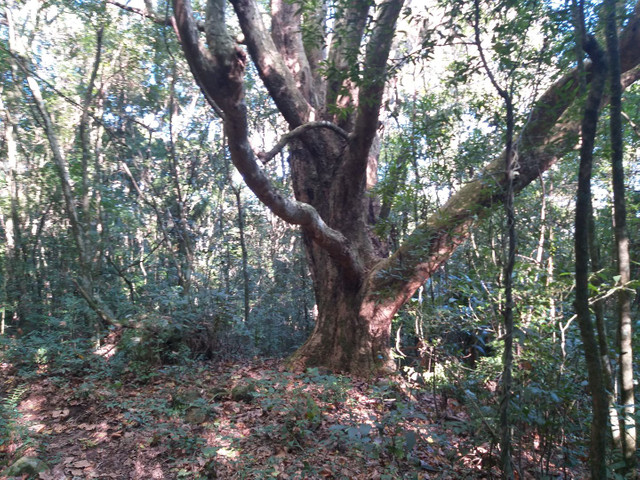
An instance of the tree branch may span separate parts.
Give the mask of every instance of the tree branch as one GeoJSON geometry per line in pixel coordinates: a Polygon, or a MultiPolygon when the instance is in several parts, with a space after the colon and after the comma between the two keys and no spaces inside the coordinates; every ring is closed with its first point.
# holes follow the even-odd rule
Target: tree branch
{"type": "Polygon", "coordinates": [[[324,39],[326,36],[326,22],[328,6],[328,0],[321,0],[319,7],[306,12],[303,17],[303,23],[302,27],[306,32],[307,38],[303,43],[304,48],[309,65],[312,77],[312,89],[310,101],[313,108],[319,108],[324,105],[326,93],[326,79],[322,68],[325,57],[325,50],[324,39]]]}
{"type": "Polygon", "coordinates": [[[347,112],[355,100],[356,87],[348,72],[359,62],[358,57],[371,3],[369,0],[354,0],[337,6],[336,9],[342,9],[341,15],[336,19],[327,62],[329,69],[327,82],[326,107],[341,112],[336,114],[334,120],[342,127],[348,129],[352,125],[353,115],[347,112]]]}
{"type": "Polygon", "coordinates": [[[235,110],[226,112],[225,132],[229,139],[228,143],[232,161],[242,176],[247,185],[264,205],[280,218],[291,224],[300,225],[310,238],[323,248],[343,267],[345,276],[357,283],[362,279],[363,267],[350,250],[350,243],[342,233],[327,226],[316,210],[311,205],[298,201],[284,198],[267,177],[259,165],[248,140],[248,127],[246,117],[246,108],[245,104],[239,104],[235,110]]]}
{"type": "MultiPolygon", "coordinates": [[[[350,251],[350,244],[344,235],[328,227],[313,206],[301,202],[284,198],[261,169],[248,139],[247,109],[243,99],[243,80],[244,58],[226,36],[222,6],[224,0],[210,0],[207,9],[206,32],[210,52],[204,49],[199,40],[189,0],[174,0],[174,10],[184,52],[196,80],[203,90],[220,106],[224,113],[224,129],[228,138],[232,162],[242,176],[247,185],[263,204],[279,217],[291,224],[300,225],[309,236],[329,253],[344,269],[345,275],[356,281],[361,281],[363,268],[350,251]]],[[[276,93],[286,105],[278,106],[288,112],[290,125],[307,117],[299,111],[299,107],[308,112],[310,107],[293,84],[294,80],[271,41],[267,38],[255,4],[252,0],[233,0],[236,11],[241,20],[250,50],[258,48],[253,60],[265,69],[266,76],[265,83],[270,82],[271,87],[281,86],[276,93]],[[287,85],[278,83],[285,80],[287,85]]]]}
{"type": "MultiPolygon", "coordinates": [[[[222,12],[210,7],[207,8],[207,17],[206,26],[209,49],[206,49],[200,40],[190,0],[173,0],[176,24],[183,51],[196,81],[204,93],[205,97],[214,109],[220,108],[223,112],[238,102],[242,100],[244,94],[243,87],[243,78],[245,63],[244,54],[226,34],[224,27],[224,18],[215,18],[215,13],[222,16],[222,12]]],[[[211,0],[211,4],[220,0],[211,0]]]]}
{"type": "Polygon", "coordinates": [[[294,138],[301,135],[311,129],[316,128],[326,128],[332,130],[347,140],[349,139],[349,134],[341,128],[331,122],[323,121],[319,121],[315,122],[310,122],[302,125],[282,136],[282,137],[274,147],[268,152],[261,152],[256,155],[261,160],[262,164],[266,164],[270,161],[294,138]]]}
{"type": "Polygon", "coordinates": [[[395,25],[404,0],[386,0],[379,7],[379,11],[371,37],[366,47],[365,62],[362,71],[362,78],[358,95],[358,103],[351,141],[337,175],[335,184],[336,190],[342,193],[334,198],[337,203],[349,202],[343,206],[345,211],[361,209],[362,184],[366,184],[367,167],[371,161],[370,172],[377,170],[377,152],[371,150],[378,126],[379,116],[386,79],[386,66],[395,30],[395,25]]]}
{"type": "Polygon", "coordinates": [[[311,106],[303,96],[290,69],[286,65],[280,53],[262,21],[262,16],[254,0],[231,0],[240,23],[249,53],[266,87],[280,111],[291,128],[295,128],[309,120],[313,121],[316,119],[311,106]]]}
{"type": "Polygon", "coordinates": [[[313,92],[312,87],[313,80],[310,67],[303,44],[301,18],[301,7],[300,2],[288,0],[271,0],[271,13],[272,17],[271,34],[275,45],[282,56],[287,66],[295,78],[297,87],[310,104],[317,102],[311,100],[313,92]]]}
{"type": "MultiPolygon", "coordinates": [[[[134,13],[144,18],[151,20],[152,22],[162,26],[167,26],[174,27],[174,22],[173,17],[162,18],[156,15],[149,11],[144,10],[126,5],[114,0],[105,0],[107,4],[110,4],[128,12],[134,13]]],[[[196,24],[198,30],[204,33],[204,22],[199,20],[196,24]]]]}
{"type": "MultiPolygon", "coordinates": [[[[379,262],[370,273],[371,288],[382,301],[397,296],[393,304],[408,300],[415,291],[466,239],[470,228],[476,220],[503,201],[506,179],[503,153],[487,165],[474,180],[463,187],[450,198],[448,202],[415,230],[392,256],[379,262]]],[[[577,70],[573,70],[555,83],[537,101],[518,139],[519,149],[519,174],[514,180],[514,191],[518,193],[563,156],[574,148],[579,138],[580,122],[572,118],[569,109],[578,97],[579,85],[577,70]]],[[[637,47],[640,34],[640,8],[636,10],[621,36],[621,55],[623,75],[622,85],[624,89],[640,78],[640,51],[637,47]]],[[[604,98],[601,108],[609,100],[604,98]]],[[[587,75],[587,81],[591,82],[591,76],[587,75]]]]}
{"type": "Polygon", "coordinates": [[[380,10],[369,42],[366,49],[365,60],[362,75],[362,82],[358,95],[358,106],[354,128],[354,141],[350,147],[352,163],[345,168],[348,173],[359,176],[365,174],[367,163],[367,157],[378,127],[378,122],[386,78],[386,66],[395,30],[395,26],[403,4],[403,0],[387,0],[378,7],[380,10]]]}

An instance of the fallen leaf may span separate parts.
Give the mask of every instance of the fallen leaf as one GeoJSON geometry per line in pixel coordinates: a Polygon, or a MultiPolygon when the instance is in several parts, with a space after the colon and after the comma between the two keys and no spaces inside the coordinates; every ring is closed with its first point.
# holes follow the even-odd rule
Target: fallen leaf
{"type": "Polygon", "coordinates": [[[53,410],[50,415],[54,418],[65,418],[69,416],[70,410],[67,408],[66,408],[58,410],[53,410]]]}
{"type": "Polygon", "coordinates": [[[46,425],[42,424],[34,424],[29,427],[29,430],[35,433],[41,433],[46,427],[46,425]]]}

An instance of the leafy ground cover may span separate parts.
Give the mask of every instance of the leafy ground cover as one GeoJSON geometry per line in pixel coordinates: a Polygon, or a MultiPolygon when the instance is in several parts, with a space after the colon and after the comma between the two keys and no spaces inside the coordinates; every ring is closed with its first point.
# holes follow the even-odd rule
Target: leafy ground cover
{"type": "MultiPolygon", "coordinates": [[[[64,479],[266,479],[451,479],[498,478],[497,463],[498,451],[475,426],[461,401],[419,389],[399,378],[368,382],[346,376],[329,375],[313,369],[303,374],[286,373],[276,360],[257,360],[246,363],[212,363],[158,369],[144,374],[129,372],[114,376],[92,374],[55,376],[44,371],[27,379],[10,366],[4,364],[1,389],[3,394],[0,455],[0,478],[7,478],[7,467],[21,458],[38,458],[49,469],[31,477],[24,475],[17,478],[64,479]]],[[[526,457],[518,478],[540,478],[537,465],[526,457]]],[[[583,478],[584,471],[564,469],[547,478],[583,478]]]]}

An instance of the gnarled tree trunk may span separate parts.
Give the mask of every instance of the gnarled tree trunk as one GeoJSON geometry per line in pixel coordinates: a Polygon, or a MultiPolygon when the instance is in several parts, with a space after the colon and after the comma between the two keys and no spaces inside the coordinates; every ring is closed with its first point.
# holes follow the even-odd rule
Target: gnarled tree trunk
{"type": "MultiPolygon", "coordinates": [[[[386,65],[397,19],[404,3],[400,0],[383,0],[374,8],[368,0],[337,2],[333,37],[325,55],[321,40],[314,45],[303,42],[302,30],[326,37],[325,21],[321,11],[306,16],[303,30],[300,5],[284,0],[272,0],[271,11],[273,22],[270,29],[265,26],[255,0],[230,0],[244,35],[244,44],[274,102],[291,129],[271,152],[257,154],[251,149],[244,93],[245,51],[226,30],[224,0],[208,0],[204,25],[205,46],[189,0],[173,0],[176,30],[191,71],[209,103],[222,118],[233,163],[255,195],[274,213],[291,224],[299,225],[303,233],[318,306],[316,326],[308,341],[291,357],[291,364],[297,367],[324,366],[334,370],[370,374],[391,369],[389,345],[391,322],[396,312],[464,240],[473,221],[504,198],[504,156],[494,159],[479,176],[456,193],[445,206],[416,228],[401,247],[385,259],[369,226],[376,213],[366,192],[375,177],[376,162],[374,145],[386,74],[386,65]],[[295,199],[284,198],[258,165],[269,160],[288,143],[295,199]],[[363,64],[355,77],[347,72],[360,58],[363,64]],[[370,30],[365,36],[365,28],[371,15],[370,30]],[[333,68],[321,70],[323,60],[333,68]]],[[[566,113],[578,94],[577,71],[571,71],[540,97],[517,141],[520,169],[513,185],[516,194],[577,144],[579,124],[566,113]]],[[[635,68],[640,60],[638,14],[631,19],[621,41],[622,62],[627,86],[640,75],[635,68]]]]}

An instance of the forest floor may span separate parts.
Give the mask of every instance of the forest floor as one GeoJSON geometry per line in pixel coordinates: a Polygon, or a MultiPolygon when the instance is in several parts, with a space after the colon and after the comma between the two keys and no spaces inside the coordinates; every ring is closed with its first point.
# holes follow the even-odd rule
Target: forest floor
{"type": "MultiPolygon", "coordinates": [[[[65,479],[363,479],[456,479],[499,478],[497,467],[498,453],[480,424],[473,423],[460,401],[415,389],[399,378],[368,383],[354,378],[324,374],[314,369],[304,374],[287,373],[276,360],[257,360],[245,363],[194,364],[188,367],[167,367],[145,372],[124,372],[116,378],[94,374],[49,374],[44,371],[25,379],[9,365],[2,366],[0,392],[3,396],[5,418],[0,430],[9,438],[0,439],[0,479],[8,478],[6,466],[24,457],[35,457],[48,468],[37,476],[22,475],[16,478],[65,479]]],[[[584,470],[551,470],[543,477],[536,459],[521,454],[519,478],[583,478],[584,470]]]]}

